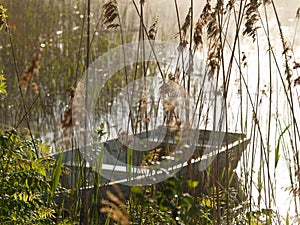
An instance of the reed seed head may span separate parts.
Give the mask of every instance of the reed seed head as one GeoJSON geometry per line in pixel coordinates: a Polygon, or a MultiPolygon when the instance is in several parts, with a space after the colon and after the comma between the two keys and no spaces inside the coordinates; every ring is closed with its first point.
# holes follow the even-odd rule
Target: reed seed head
{"type": "Polygon", "coordinates": [[[296,14],[296,18],[299,19],[300,19],[300,6],[297,10],[296,14]]]}
{"type": "Polygon", "coordinates": [[[108,200],[103,199],[101,202],[103,206],[100,210],[101,213],[106,213],[108,217],[112,219],[116,222],[121,224],[122,225],[128,225],[131,223],[130,222],[126,207],[125,200],[121,191],[119,187],[115,184],[113,186],[117,193],[117,196],[108,190],[106,193],[108,200]]]}
{"type": "Polygon", "coordinates": [[[105,28],[107,29],[116,28],[120,26],[119,21],[116,21],[117,18],[119,18],[119,15],[117,1],[115,0],[111,0],[109,1],[103,5],[103,14],[102,25],[107,27],[105,28]]]}
{"type": "Polygon", "coordinates": [[[256,0],[251,0],[246,6],[246,11],[245,16],[246,20],[245,24],[245,28],[243,32],[243,35],[247,35],[253,38],[253,41],[257,40],[256,39],[256,31],[259,27],[255,25],[258,22],[259,18],[259,14],[258,9],[261,4],[260,1],[256,0]]]}
{"type": "Polygon", "coordinates": [[[155,40],[155,38],[157,33],[158,27],[157,29],[158,18],[156,18],[155,22],[151,25],[149,30],[148,33],[149,40],[155,40]]]}
{"type": "Polygon", "coordinates": [[[32,83],[34,76],[38,76],[39,75],[40,63],[40,54],[38,53],[34,53],[36,54],[33,54],[31,61],[27,66],[24,73],[20,79],[19,85],[23,90],[27,90],[30,86],[31,85],[36,93],[38,93],[38,86],[36,83],[32,83]]]}

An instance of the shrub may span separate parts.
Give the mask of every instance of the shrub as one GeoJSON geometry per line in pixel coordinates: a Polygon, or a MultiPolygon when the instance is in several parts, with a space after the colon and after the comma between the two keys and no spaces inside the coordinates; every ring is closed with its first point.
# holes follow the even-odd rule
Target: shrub
{"type": "Polygon", "coordinates": [[[0,171],[1,175],[0,182],[0,218],[1,224],[55,224],[54,219],[58,217],[58,205],[54,202],[55,190],[59,185],[56,181],[55,177],[61,174],[53,171],[60,171],[56,168],[61,168],[60,164],[55,162],[49,155],[49,147],[34,140],[31,140],[30,136],[26,133],[19,134],[13,130],[8,130],[4,131],[0,131],[0,171]],[[54,174],[51,176],[48,174],[54,174]]]}

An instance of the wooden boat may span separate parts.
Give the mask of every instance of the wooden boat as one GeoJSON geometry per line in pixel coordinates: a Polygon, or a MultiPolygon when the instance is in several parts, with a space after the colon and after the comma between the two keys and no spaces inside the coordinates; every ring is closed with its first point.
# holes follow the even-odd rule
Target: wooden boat
{"type": "MultiPolygon", "coordinates": [[[[214,132],[207,130],[189,130],[188,137],[197,131],[197,141],[193,147],[193,152],[184,161],[171,163],[169,168],[160,171],[151,169],[154,165],[159,167],[161,162],[166,158],[171,158],[178,143],[177,136],[182,130],[174,130],[166,128],[167,134],[161,139],[159,130],[153,130],[133,135],[141,140],[147,140],[148,145],[155,144],[157,147],[147,152],[133,151],[129,149],[118,139],[112,139],[105,142],[101,143],[101,148],[105,147],[106,153],[111,157],[101,156],[101,166],[95,162],[100,153],[89,145],[84,149],[75,148],[63,152],[63,164],[70,169],[70,174],[62,176],[61,181],[62,185],[68,189],[75,189],[81,186],[81,190],[90,191],[94,188],[94,184],[93,180],[96,172],[101,175],[100,184],[101,188],[106,189],[111,189],[111,186],[114,182],[120,186],[124,196],[128,196],[129,188],[130,185],[144,185],[156,183],[152,179],[158,179],[162,185],[170,176],[175,176],[198,181],[199,185],[193,192],[194,195],[207,192],[210,187],[217,183],[238,188],[238,179],[234,171],[237,166],[239,161],[249,142],[245,134],[226,132],[214,132]],[[211,142],[212,136],[214,140],[219,138],[217,146],[211,146],[217,142],[211,142]],[[128,165],[128,155],[131,151],[131,165],[128,165]],[[128,177],[129,170],[131,175],[128,177]]],[[[60,153],[55,153],[54,157],[58,158],[60,153]]],[[[130,139],[131,135],[126,138],[130,139]]]]}

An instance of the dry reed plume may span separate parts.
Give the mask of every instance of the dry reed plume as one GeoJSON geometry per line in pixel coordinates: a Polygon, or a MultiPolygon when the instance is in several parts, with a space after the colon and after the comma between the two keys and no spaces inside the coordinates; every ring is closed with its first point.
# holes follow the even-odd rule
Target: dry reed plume
{"type": "Polygon", "coordinates": [[[119,196],[114,195],[113,193],[108,190],[106,194],[109,200],[104,200],[106,199],[101,200],[102,205],[104,206],[100,209],[101,213],[105,213],[109,216],[108,217],[121,224],[122,225],[129,225],[130,223],[129,217],[127,211],[125,200],[123,196],[122,192],[119,187],[115,184],[113,186],[118,195],[119,196]]]}
{"type": "Polygon", "coordinates": [[[148,33],[149,40],[155,40],[156,34],[157,34],[158,26],[157,28],[158,19],[157,17],[155,21],[150,27],[148,33]]]}
{"type": "Polygon", "coordinates": [[[111,0],[109,1],[103,5],[103,16],[102,25],[107,27],[105,29],[116,28],[120,26],[119,20],[117,22],[116,19],[120,19],[119,18],[118,5],[116,0],[111,0]]]}
{"type": "Polygon", "coordinates": [[[256,30],[260,28],[259,26],[255,26],[256,24],[259,20],[259,15],[258,8],[259,8],[261,4],[260,1],[255,0],[251,0],[250,3],[249,2],[246,6],[245,20],[246,18],[245,28],[243,32],[243,35],[247,35],[253,38],[253,41],[257,40],[256,39],[256,30]]]}
{"type": "Polygon", "coordinates": [[[26,90],[31,86],[36,94],[40,93],[39,92],[39,88],[36,82],[34,82],[34,77],[39,75],[40,65],[40,54],[38,53],[34,53],[36,54],[33,54],[31,61],[26,68],[26,69],[20,80],[19,84],[22,89],[25,90],[26,90]]]}
{"type": "Polygon", "coordinates": [[[175,34],[175,38],[180,37],[180,46],[186,47],[188,43],[187,36],[188,30],[191,25],[191,14],[192,12],[190,7],[189,10],[185,18],[185,20],[183,24],[180,28],[180,31],[175,34]]]}
{"type": "Polygon", "coordinates": [[[194,44],[194,49],[196,50],[199,46],[203,45],[203,31],[206,27],[207,24],[211,18],[211,10],[212,12],[211,6],[209,2],[207,2],[203,9],[201,14],[195,26],[194,33],[194,38],[193,36],[194,44]]]}

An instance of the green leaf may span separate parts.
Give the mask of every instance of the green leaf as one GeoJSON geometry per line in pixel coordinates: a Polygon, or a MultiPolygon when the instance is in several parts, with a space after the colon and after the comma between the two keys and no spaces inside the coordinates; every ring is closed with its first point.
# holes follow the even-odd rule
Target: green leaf
{"type": "Polygon", "coordinates": [[[260,206],[261,198],[262,198],[261,194],[263,186],[261,175],[261,167],[259,167],[257,179],[257,183],[258,195],[259,193],[258,198],[258,203],[260,206]]]}
{"type": "Polygon", "coordinates": [[[6,13],[7,9],[5,8],[0,4],[0,32],[2,29],[4,24],[5,25],[6,23],[6,18],[8,17],[6,13]]]}
{"type": "Polygon", "coordinates": [[[213,206],[213,203],[210,198],[206,197],[203,197],[201,201],[204,206],[209,207],[209,208],[213,206]]]}
{"type": "Polygon", "coordinates": [[[278,139],[275,151],[275,169],[277,168],[278,162],[280,158],[279,149],[280,151],[280,143],[283,136],[285,132],[289,129],[290,125],[288,125],[283,131],[280,135],[278,139]]]}
{"type": "Polygon", "coordinates": [[[50,153],[50,145],[49,147],[48,143],[44,143],[39,145],[39,149],[43,154],[47,154],[50,153]]]}
{"type": "Polygon", "coordinates": [[[286,225],[287,225],[291,224],[289,222],[289,213],[288,211],[286,217],[285,221],[286,225]]]}
{"type": "Polygon", "coordinates": [[[6,85],[5,80],[6,80],[3,74],[0,74],[0,94],[7,94],[6,87],[6,85]]]}
{"type": "Polygon", "coordinates": [[[187,183],[189,188],[196,188],[198,186],[199,182],[198,181],[188,180],[187,183]]]}
{"type": "Polygon", "coordinates": [[[99,138],[101,139],[106,133],[104,130],[104,125],[102,122],[96,130],[96,132],[99,138]]]}
{"type": "Polygon", "coordinates": [[[143,191],[141,187],[137,186],[132,186],[131,189],[132,192],[137,194],[142,195],[143,193],[143,191]]]}
{"type": "Polygon", "coordinates": [[[61,173],[62,162],[63,154],[62,152],[59,156],[58,161],[57,159],[56,165],[54,171],[52,175],[52,179],[51,192],[51,197],[53,197],[55,193],[55,191],[58,186],[61,173]]]}

